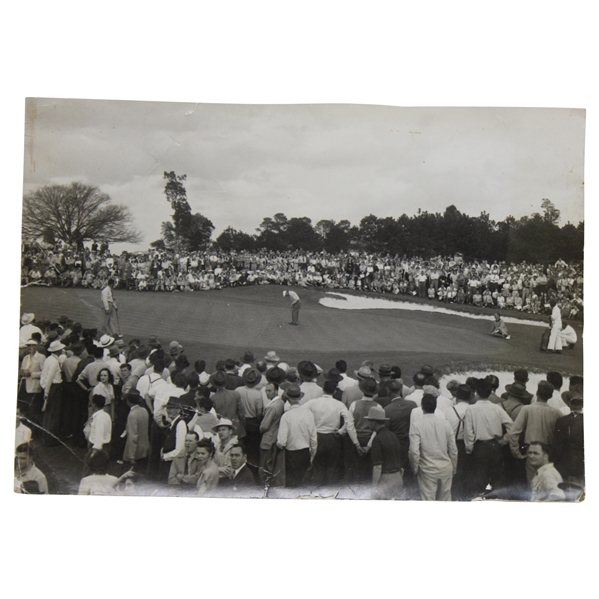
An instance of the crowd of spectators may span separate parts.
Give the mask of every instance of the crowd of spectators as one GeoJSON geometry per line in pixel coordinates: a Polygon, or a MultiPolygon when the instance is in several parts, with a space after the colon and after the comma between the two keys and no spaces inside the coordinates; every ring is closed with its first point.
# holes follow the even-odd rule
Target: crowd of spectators
{"type": "Polygon", "coordinates": [[[21,351],[15,463],[15,491],[28,493],[47,492],[46,476],[35,466],[32,449],[42,454],[46,447],[63,443],[85,451],[79,494],[135,493],[138,485],[198,496],[263,496],[266,488],[296,489],[297,493],[352,488],[361,496],[384,499],[469,500],[480,498],[562,500],[580,496],[584,488],[583,377],[570,377],[567,390],[559,372],[549,372],[536,389],[527,390],[528,372],[515,371],[514,380],[500,397],[498,378],[494,375],[440,384],[436,369],[427,364],[405,378],[399,365],[364,362],[353,372],[341,358],[325,369],[306,359],[293,366],[273,350],[258,358],[249,350],[242,356],[229,356],[208,369],[204,360],[193,360],[176,340],[164,345],[154,336],[126,341],[60,317],[57,322],[36,323],[34,313],[21,315],[21,351]]]}
{"type": "Polygon", "coordinates": [[[427,259],[371,254],[356,251],[338,254],[298,252],[226,252],[216,249],[202,252],[182,253],[154,250],[144,252],[112,254],[107,246],[95,244],[88,248],[77,250],[64,245],[48,246],[32,243],[24,246],[22,252],[22,284],[102,289],[110,277],[115,281],[115,288],[142,291],[189,292],[247,285],[279,284],[338,290],[354,290],[417,297],[443,303],[464,304],[531,313],[551,313],[550,302],[553,298],[561,303],[563,318],[583,318],[583,277],[582,264],[568,264],[561,259],[552,265],[526,264],[511,264],[481,261],[465,262],[460,255],[427,259]]]}

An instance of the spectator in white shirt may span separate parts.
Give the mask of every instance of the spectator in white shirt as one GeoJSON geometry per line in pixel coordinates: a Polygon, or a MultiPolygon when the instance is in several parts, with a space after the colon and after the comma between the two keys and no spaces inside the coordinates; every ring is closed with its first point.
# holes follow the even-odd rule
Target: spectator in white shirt
{"type": "Polygon", "coordinates": [[[112,421],[110,415],[104,410],[105,404],[105,398],[99,394],[92,397],[92,408],[93,412],[91,417],[85,424],[83,433],[88,443],[88,451],[84,458],[84,474],[88,475],[91,471],[89,464],[90,458],[101,451],[105,451],[108,456],[110,449],[110,445],[112,434],[112,421]]]}
{"type": "Polygon", "coordinates": [[[21,444],[16,449],[15,466],[14,489],[16,493],[31,494],[48,494],[48,484],[45,476],[35,465],[32,459],[30,444],[21,444]]]}
{"type": "Polygon", "coordinates": [[[47,446],[56,445],[58,442],[56,438],[59,433],[60,421],[60,417],[62,406],[62,373],[60,357],[65,347],[60,341],[53,341],[48,348],[49,355],[46,359],[40,377],[40,384],[43,390],[44,396],[44,401],[42,409],[43,415],[42,427],[52,435],[46,435],[44,441],[47,446]]]}
{"type": "Polygon", "coordinates": [[[347,375],[347,364],[345,360],[338,360],[335,365],[341,376],[342,380],[338,382],[338,388],[342,391],[349,387],[358,385],[358,380],[351,378],[347,375]]]}
{"type": "Polygon", "coordinates": [[[107,474],[106,470],[108,465],[109,457],[107,453],[100,450],[95,453],[89,458],[88,465],[91,474],[82,478],[78,492],[79,495],[113,495],[117,494],[117,488],[119,484],[129,478],[133,478],[134,474],[132,470],[125,472],[120,478],[107,474]]]}
{"type": "Polygon", "coordinates": [[[311,411],[314,417],[317,433],[317,441],[318,449],[314,458],[312,481],[316,486],[338,483],[340,478],[340,470],[339,466],[342,453],[342,443],[344,435],[348,435],[358,454],[362,455],[362,450],[358,440],[352,416],[342,402],[333,398],[332,394],[337,386],[335,381],[325,380],[323,388],[324,393],[321,397],[313,399],[304,404],[303,407],[311,411]]]}
{"type": "Polygon", "coordinates": [[[414,390],[404,399],[415,402],[418,408],[421,404],[422,398],[424,394],[423,386],[428,376],[422,373],[423,372],[418,372],[413,376],[414,390]]]}
{"type": "Polygon", "coordinates": [[[300,406],[299,402],[304,395],[298,385],[290,385],[283,397],[290,403],[291,407],[281,418],[277,438],[277,446],[281,449],[285,449],[285,459],[286,487],[291,488],[298,488],[302,483],[305,475],[317,452],[317,431],[312,412],[300,406]]]}
{"type": "Polygon", "coordinates": [[[425,394],[422,398],[421,406],[424,413],[423,418],[412,423],[410,427],[410,445],[409,456],[412,469],[417,478],[420,491],[421,499],[427,501],[451,501],[451,490],[452,480],[457,468],[457,449],[452,427],[447,421],[434,415],[438,400],[433,395],[425,394]]]}
{"type": "Polygon", "coordinates": [[[31,440],[32,436],[32,432],[30,428],[24,425],[21,420],[21,415],[19,411],[17,411],[16,425],[15,438],[15,449],[23,444],[29,444],[31,440]]]}
{"type": "Polygon", "coordinates": [[[38,351],[38,345],[36,339],[29,339],[26,343],[28,353],[23,356],[20,373],[21,379],[19,390],[19,395],[24,413],[36,423],[41,425],[41,414],[43,390],[40,384],[41,375],[46,357],[38,351]]]}

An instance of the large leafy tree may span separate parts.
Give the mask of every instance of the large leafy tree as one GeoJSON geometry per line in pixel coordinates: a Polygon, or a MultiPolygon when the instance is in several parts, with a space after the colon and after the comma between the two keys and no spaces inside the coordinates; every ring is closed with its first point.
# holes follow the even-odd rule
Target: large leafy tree
{"type": "Polygon", "coordinates": [[[248,234],[242,231],[239,231],[231,227],[227,227],[216,239],[216,243],[222,250],[227,251],[233,250],[235,251],[252,250],[255,246],[255,237],[248,234]]]}
{"type": "Polygon", "coordinates": [[[112,204],[110,197],[96,187],[78,182],[74,182],[69,185],[50,184],[42,186],[25,196],[23,202],[23,220],[22,231],[25,238],[42,238],[50,242],[60,241],[81,246],[83,242],[92,240],[109,243],[123,242],[139,243],[142,238],[140,232],[135,229],[130,211],[124,206],[112,204]]]}
{"type": "Polygon", "coordinates": [[[214,227],[212,222],[206,217],[198,213],[192,214],[191,208],[188,202],[184,182],[187,178],[185,174],[178,175],[173,171],[165,171],[162,178],[166,181],[164,191],[167,200],[173,209],[172,222],[168,221],[162,223],[162,233],[165,246],[171,249],[193,251],[201,250],[208,246],[214,227]]]}

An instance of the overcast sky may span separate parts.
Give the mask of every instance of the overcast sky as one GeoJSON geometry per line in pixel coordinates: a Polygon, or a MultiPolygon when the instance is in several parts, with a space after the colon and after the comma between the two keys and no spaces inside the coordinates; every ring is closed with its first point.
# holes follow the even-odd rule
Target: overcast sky
{"type": "Polygon", "coordinates": [[[24,192],[46,183],[80,181],[97,186],[117,203],[128,206],[145,238],[139,246],[119,244],[112,246],[116,251],[143,249],[160,236],[160,224],[172,213],[163,193],[165,170],[187,175],[186,188],[192,212],[201,212],[215,224],[213,239],[228,225],[252,234],[264,218],[281,211],[289,217],[309,216],[314,224],[322,219],[349,220],[353,225],[370,212],[380,217],[415,214],[419,209],[440,213],[451,204],[472,217],[486,210],[495,221],[540,212],[541,199],[549,198],[562,213],[561,224],[583,220],[584,111],[564,109],[514,109],[408,108],[350,105],[232,105],[39,99],[29,101],[27,113],[24,192]]]}

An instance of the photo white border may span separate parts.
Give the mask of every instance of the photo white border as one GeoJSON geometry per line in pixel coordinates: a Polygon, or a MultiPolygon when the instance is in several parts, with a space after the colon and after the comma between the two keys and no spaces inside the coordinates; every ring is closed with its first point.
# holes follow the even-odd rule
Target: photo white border
{"type": "MultiPolygon", "coordinates": [[[[597,503],[596,470],[597,436],[590,434],[589,417],[596,423],[597,410],[587,405],[588,499],[581,505],[476,504],[426,505],[421,503],[260,501],[219,500],[198,504],[186,500],[70,497],[24,498],[12,494],[13,365],[17,334],[19,264],[18,257],[25,96],[240,103],[356,103],[404,106],[497,106],[566,107],[587,108],[586,181],[587,264],[595,255],[597,145],[596,36],[597,8],[594,2],[170,2],[3,2],[1,10],[1,160],[3,272],[8,296],[3,370],[9,382],[1,410],[0,497],[2,504],[2,587],[7,598],[17,593],[60,592],[67,597],[79,590],[87,597],[103,596],[107,585],[119,595],[140,589],[156,596],[188,587],[192,594],[216,593],[229,598],[238,593],[269,594],[288,589],[286,597],[336,592],[364,598],[379,590],[398,594],[414,590],[426,597],[437,589],[450,596],[472,592],[495,598],[508,593],[561,598],[590,579],[597,503]],[[202,524],[200,509],[210,511],[208,524],[202,524]],[[106,563],[97,577],[94,563],[106,563]],[[215,556],[216,567],[210,567],[210,550],[215,556]]],[[[598,319],[588,304],[585,316],[585,344],[590,357],[598,319]]],[[[594,285],[587,275],[585,296],[593,306],[594,285]]]]}

